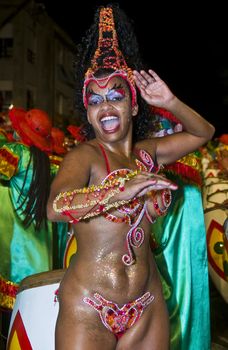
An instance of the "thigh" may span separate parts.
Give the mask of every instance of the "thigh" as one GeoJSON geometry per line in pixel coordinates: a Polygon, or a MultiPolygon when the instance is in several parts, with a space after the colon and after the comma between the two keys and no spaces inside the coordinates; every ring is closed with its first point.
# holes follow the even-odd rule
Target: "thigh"
{"type": "Polygon", "coordinates": [[[93,310],[86,312],[82,309],[73,308],[67,311],[65,310],[60,310],[57,320],[56,324],[55,335],[55,350],[98,350],[103,349],[108,350],[112,350],[116,349],[116,339],[114,335],[108,330],[105,327],[102,323],[98,314],[98,313],[93,310]]]}
{"type": "Polygon", "coordinates": [[[170,342],[170,334],[169,317],[167,308],[166,303],[162,295],[160,294],[155,297],[153,302],[146,308],[143,314],[139,320],[121,337],[117,345],[116,350],[127,350],[129,349],[134,350],[168,350],[170,342]]]}

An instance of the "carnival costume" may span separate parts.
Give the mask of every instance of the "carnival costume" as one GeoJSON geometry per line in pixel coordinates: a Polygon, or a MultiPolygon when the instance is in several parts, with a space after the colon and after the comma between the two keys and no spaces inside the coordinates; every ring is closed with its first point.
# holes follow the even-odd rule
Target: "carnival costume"
{"type": "MultiPolygon", "coordinates": [[[[24,210],[27,202],[23,200],[28,197],[28,192],[32,181],[34,164],[31,158],[30,146],[35,144],[39,148],[49,153],[50,166],[51,176],[54,177],[58,170],[60,162],[60,158],[51,154],[51,139],[49,139],[49,133],[51,130],[51,125],[48,118],[44,112],[37,110],[33,110],[30,114],[21,109],[13,108],[10,115],[14,128],[21,136],[21,142],[9,142],[0,148],[0,177],[2,184],[0,188],[1,194],[1,202],[5,204],[1,206],[0,231],[1,235],[0,254],[1,258],[0,269],[0,306],[7,309],[12,309],[14,304],[18,285],[23,278],[36,273],[52,270],[53,264],[60,268],[62,264],[67,235],[67,224],[63,223],[59,223],[54,226],[51,222],[47,222],[47,228],[42,225],[37,231],[33,222],[27,227],[22,223],[25,217],[24,210]],[[53,246],[54,240],[58,242],[58,252],[54,252],[53,246]]],[[[42,163],[37,165],[42,167],[42,163]]]]}
{"type": "MultiPolygon", "coordinates": [[[[144,241],[144,232],[143,228],[139,226],[144,214],[150,222],[155,222],[154,218],[150,217],[144,200],[136,199],[125,202],[122,206],[122,202],[117,202],[118,204],[106,205],[103,201],[104,207],[99,205],[99,209],[94,210],[80,218],[74,219],[72,214],[76,214],[76,209],[86,207],[87,204],[75,206],[69,204],[69,199],[71,203],[76,193],[93,193],[86,189],[83,190],[79,190],[60,193],[56,198],[54,202],[54,207],[56,211],[68,216],[71,219],[70,222],[76,223],[80,220],[84,220],[97,215],[103,215],[108,220],[117,223],[125,223],[129,225],[130,229],[126,236],[126,243],[127,251],[122,258],[122,262],[127,266],[134,264],[135,260],[134,255],[134,250],[140,247],[144,241]],[[109,213],[109,209],[117,208],[117,210],[122,216],[117,216],[109,213]],[[65,205],[59,209],[57,207],[58,200],[64,197],[65,205]]],[[[140,318],[145,308],[154,300],[154,296],[149,293],[151,292],[146,292],[145,294],[133,301],[131,301],[120,308],[116,303],[107,300],[97,292],[92,296],[99,301],[99,305],[92,299],[88,297],[83,298],[83,301],[98,311],[101,320],[105,327],[115,334],[119,339],[125,332],[129,328],[140,318]]],[[[119,179],[128,180],[128,176],[132,177],[136,175],[137,171],[133,172],[129,169],[118,169],[111,172],[107,155],[103,146],[99,144],[102,154],[103,154],[106,167],[107,175],[99,189],[98,194],[94,195],[92,200],[93,204],[101,203],[103,197],[99,197],[99,192],[108,184],[112,183],[116,184],[115,179],[119,179]]],[[[148,152],[141,150],[134,150],[138,156],[135,160],[138,170],[153,173],[158,173],[159,167],[154,162],[148,152]]],[[[164,216],[171,202],[171,194],[169,190],[164,190],[164,198],[165,210],[158,213],[164,216]]],[[[155,210],[160,210],[155,199],[154,199],[155,210]]],[[[98,186],[94,188],[94,194],[98,188],[98,186]]],[[[88,203],[92,204],[90,198],[88,203]]]]}
{"type": "MultiPolygon", "coordinates": [[[[141,171],[152,173],[157,173],[158,168],[149,154],[143,150],[134,150],[138,157],[135,157],[136,171],[124,168],[111,171],[107,155],[103,146],[99,144],[106,166],[107,175],[100,185],[93,185],[89,187],[61,193],[54,200],[53,207],[55,211],[69,217],[70,222],[75,223],[79,221],[89,219],[98,215],[102,215],[108,220],[115,223],[125,223],[131,227],[126,236],[126,252],[122,257],[122,263],[127,266],[134,264],[136,259],[134,250],[139,249],[144,242],[144,230],[140,225],[144,215],[151,222],[155,221],[149,215],[145,198],[136,198],[114,202],[109,201],[116,194],[124,190],[125,183],[135,176],[141,171]],[[86,194],[83,203],[78,204],[74,204],[74,199],[79,194],[86,194]],[[78,213],[82,208],[86,212],[80,216],[78,213]],[[119,216],[113,214],[113,209],[119,211],[119,216]]],[[[117,35],[115,28],[112,8],[101,8],[99,22],[99,32],[98,47],[91,62],[91,67],[86,71],[83,89],[83,101],[86,109],[88,106],[88,99],[87,86],[92,81],[96,83],[100,88],[105,88],[112,77],[118,76],[126,81],[130,90],[132,99],[132,106],[136,106],[136,90],[132,71],[127,65],[122,53],[119,48],[118,44],[117,35]],[[96,76],[96,72],[100,70],[105,71],[107,68],[107,75],[101,78],[96,76]]],[[[154,296],[148,291],[136,299],[127,303],[120,307],[114,302],[109,300],[97,293],[90,297],[84,297],[83,301],[97,311],[104,326],[114,334],[118,338],[124,334],[141,316],[145,308],[154,300],[154,296]]],[[[163,209],[160,209],[157,202],[156,193],[152,197],[154,209],[158,215],[165,215],[171,201],[171,192],[168,190],[163,190],[163,209]]]]}
{"type": "MultiPolygon", "coordinates": [[[[159,217],[151,228],[153,243],[152,242],[154,256],[158,267],[163,286],[164,296],[168,306],[171,330],[171,350],[193,350],[197,349],[210,350],[210,313],[207,252],[206,235],[201,188],[202,184],[201,171],[201,158],[199,152],[195,152],[184,157],[173,164],[166,165],[163,170],[168,179],[178,184],[178,188],[173,194],[173,198],[171,206],[166,216],[159,217]]],[[[151,124],[150,130],[156,130],[155,134],[148,135],[148,137],[161,136],[173,133],[179,122],[171,113],[159,108],[154,108],[153,111],[154,116],[151,124]]]]}

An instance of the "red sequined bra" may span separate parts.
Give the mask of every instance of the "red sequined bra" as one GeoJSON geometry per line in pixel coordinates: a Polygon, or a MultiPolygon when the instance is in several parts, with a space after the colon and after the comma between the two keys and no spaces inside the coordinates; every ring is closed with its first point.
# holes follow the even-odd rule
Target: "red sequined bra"
{"type": "MultiPolygon", "coordinates": [[[[141,246],[144,240],[144,230],[139,225],[145,213],[150,222],[154,221],[150,218],[148,213],[146,209],[146,205],[142,199],[138,198],[134,198],[131,202],[126,205],[124,205],[117,209],[121,216],[117,216],[112,214],[108,212],[104,212],[102,215],[108,220],[117,223],[127,223],[131,227],[126,236],[127,253],[123,255],[122,260],[125,265],[132,265],[135,261],[133,253],[132,248],[137,248],[141,246]]],[[[159,171],[159,167],[153,160],[149,153],[144,150],[135,150],[140,160],[137,158],[135,159],[136,165],[139,170],[152,173],[156,173],[159,171]]],[[[109,163],[107,155],[104,148],[102,144],[98,144],[101,150],[106,164],[107,175],[102,182],[103,185],[107,180],[113,180],[114,178],[125,177],[131,170],[126,168],[120,169],[115,170],[111,172],[109,163]]]]}

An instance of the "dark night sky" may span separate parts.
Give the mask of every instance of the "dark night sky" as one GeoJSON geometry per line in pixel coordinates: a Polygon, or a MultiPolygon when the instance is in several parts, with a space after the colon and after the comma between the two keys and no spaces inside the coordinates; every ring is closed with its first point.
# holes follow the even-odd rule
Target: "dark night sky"
{"type": "MultiPolygon", "coordinates": [[[[166,82],[175,94],[181,99],[199,112],[216,126],[216,137],[228,131],[227,123],[228,105],[228,54],[226,53],[228,44],[228,22],[225,9],[219,5],[220,7],[211,6],[207,4],[202,10],[197,3],[184,1],[179,7],[171,2],[167,4],[164,2],[154,3],[149,0],[129,1],[119,0],[120,6],[134,22],[134,26],[141,50],[143,58],[166,82]],[[150,2],[151,9],[147,8],[150,2]]],[[[108,1],[86,1],[74,2],[69,0],[62,2],[45,2],[48,14],[71,35],[72,39],[77,43],[90,25],[92,21],[95,8],[99,5],[106,5],[108,1]]]]}

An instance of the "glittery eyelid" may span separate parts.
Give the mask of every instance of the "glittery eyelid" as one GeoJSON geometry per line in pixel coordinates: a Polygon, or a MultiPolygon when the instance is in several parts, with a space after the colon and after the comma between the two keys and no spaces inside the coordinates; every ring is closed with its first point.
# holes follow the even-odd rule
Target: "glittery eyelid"
{"type": "Polygon", "coordinates": [[[122,100],[125,96],[125,90],[123,89],[113,89],[109,91],[106,95],[106,100],[112,100],[112,98],[120,97],[122,100]]]}
{"type": "Polygon", "coordinates": [[[87,102],[90,105],[94,104],[98,104],[102,103],[106,100],[107,101],[111,101],[118,97],[122,100],[125,96],[125,91],[123,88],[119,88],[117,89],[113,89],[109,90],[107,94],[106,93],[105,98],[102,96],[98,94],[96,94],[92,92],[88,92],[86,96],[87,102]]]}
{"type": "Polygon", "coordinates": [[[95,104],[93,103],[99,104],[104,102],[104,98],[100,95],[91,93],[88,93],[86,97],[88,105],[89,104],[95,104]]]}

